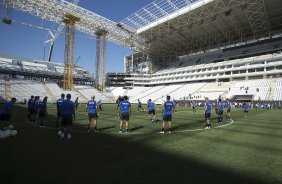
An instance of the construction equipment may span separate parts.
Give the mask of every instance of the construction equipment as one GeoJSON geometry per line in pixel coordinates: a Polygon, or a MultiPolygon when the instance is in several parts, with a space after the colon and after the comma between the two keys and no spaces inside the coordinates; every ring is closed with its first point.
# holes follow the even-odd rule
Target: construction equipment
{"type": "Polygon", "coordinates": [[[73,88],[73,82],[74,62],[74,39],[75,31],[74,26],[76,22],[80,21],[80,18],[72,14],[68,13],[64,16],[63,22],[64,22],[66,26],[65,41],[64,61],[65,66],[64,67],[64,89],[68,89],[69,90],[73,88]]]}

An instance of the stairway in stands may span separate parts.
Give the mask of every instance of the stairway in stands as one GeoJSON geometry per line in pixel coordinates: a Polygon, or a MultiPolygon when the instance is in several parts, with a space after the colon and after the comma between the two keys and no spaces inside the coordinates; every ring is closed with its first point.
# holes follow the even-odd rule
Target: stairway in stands
{"type": "Polygon", "coordinates": [[[266,99],[267,100],[273,100],[275,90],[276,84],[277,79],[273,79],[272,81],[271,79],[270,89],[269,87],[270,91],[269,89],[266,99]]]}
{"type": "Polygon", "coordinates": [[[51,99],[51,102],[54,103],[57,101],[56,97],[55,97],[46,84],[45,82],[43,85],[43,86],[46,91],[48,95],[51,99]]]}
{"type": "Polygon", "coordinates": [[[10,82],[9,80],[5,80],[5,95],[7,100],[8,98],[8,100],[12,98],[12,92],[10,82]]]}

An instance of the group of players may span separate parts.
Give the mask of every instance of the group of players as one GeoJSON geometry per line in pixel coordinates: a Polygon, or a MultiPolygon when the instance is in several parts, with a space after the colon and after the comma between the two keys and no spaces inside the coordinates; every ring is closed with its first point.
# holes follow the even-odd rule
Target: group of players
{"type": "MultiPolygon", "coordinates": [[[[75,111],[77,108],[77,100],[74,102],[71,101],[71,94],[61,94],[61,98],[58,99],[56,103],[57,105],[57,113],[56,128],[60,130],[60,134],[61,138],[65,137],[70,138],[71,136],[70,132],[70,128],[76,118],[75,111]],[[61,120],[61,124],[59,123],[61,120]]],[[[31,123],[35,123],[35,119],[38,115],[40,125],[43,126],[43,121],[47,114],[47,102],[48,98],[46,96],[42,101],[37,97],[31,96],[27,103],[28,105],[28,119],[31,123]]],[[[117,101],[117,109],[120,120],[119,133],[129,133],[129,122],[131,111],[131,104],[129,101],[127,96],[119,97],[117,101]],[[123,131],[123,125],[125,121],[125,131],[123,131]]],[[[89,121],[87,131],[89,132],[93,130],[98,133],[97,122],[100,108],[99,107],[99,103],[97,103],[93,95],[86,105],[85,112],[88,117],[89,121]]],[[[162,120],[163,120],[161,129],[160,133],[165,133],[165,124],[168,123],[168,133],[172,132],[171,126],[172,122],[172,118],[174,114],[176,104],[172,101],[170,96],[167,96],[165,101],[163,105],[162,114],[163,115],[162,120]]],[[[223,103],[221,98],[217,99],[214,104],[216,116],[217,114],[218,123],[222,123],[223,119],[223,113],[224,107],[227,108],[227,119],[231,120],[230,119],[231,104],[228,99],[223,103]]],[[[11,101],[6,103],[2,110],[0,114],[0,120],[9,121],[11,112],[13,105],[17,100],[13,97],[11,101]]],[[[205,120],[206,118],[205,128],[207,129],[211,128],[211,118],[212,104],[207,97],[205,100],[205,120]]],[[[155,113],[156,109],[156,105],[150,98],[147,103],[148,114],[152,122],[156,122],[156,118],[155,113]]],[[[248,103],[244,103],[243,107],[246,117],[250,106],[248,103]]],[[[196,113],[196,102],[190,101],[194,113],[196,113]]],[[[138,99],[138,112],[140,108],[145,111],[145,109],[141,107],[141,103],[138,99]]]]}

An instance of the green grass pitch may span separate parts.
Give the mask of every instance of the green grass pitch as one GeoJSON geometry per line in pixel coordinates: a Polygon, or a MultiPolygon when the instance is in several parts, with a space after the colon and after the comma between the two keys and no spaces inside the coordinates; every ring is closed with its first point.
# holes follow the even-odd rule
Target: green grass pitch
{"type": "Polygon", "coordinates": [[[58,138],[55,128],[56,109],[54,104],[48,106],[49,115],[45,123],[46,127],[33,126],[27,123],[26,107],[18,104],[13,111],[12,123],[18,131],[18,135],[14,137],[0,141],[0,184],[17,183],[37,184],[42,183],[98,183],[119,183],[126,184],[171,183],[176,184],[185,183],[282,183],[282,110],[261,110],[251,109],[248,118],[244,118],[242,109],[232,109],[231,114],[232,119],[231,123],[224,119],[223,124],[217,124],[213,112],[212,129],[202,130],[204,122],[203,108],[197,108],[197,113],[193,114],[190,107],[178,107],[173,120],[174,134],[159,134],[161,126],[161,120],[160,105],[157,114],[158,123],[151,123],[146,112],[137,112],[137,106],[133,103],[130,125],[131,132],[127,134],[118,134],[119,128],[119,120],[116,110],[116,105],[110,104],[104,104],[104,110],[100,112],[98,123],[99,133],[86,133],[88,120],[85,114],[85,108],[82,104],[77,112],[77,118],[73,127],[72,138],[68,140],[58,138]]]}

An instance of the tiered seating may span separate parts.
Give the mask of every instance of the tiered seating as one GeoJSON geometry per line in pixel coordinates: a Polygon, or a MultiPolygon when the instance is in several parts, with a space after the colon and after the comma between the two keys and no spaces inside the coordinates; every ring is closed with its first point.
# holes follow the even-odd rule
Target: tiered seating
{"type": "Polygon", "coordinates": [[[38,81],[19,80],[10,80],[10,84],[12,93],[12,96],[17,98],[19,102],[22,101],[24,101],[24,99],[29,99],[31,95],[38,96],[40,96],[40,98],[47,96],[50,103],[51,99],[48,95],[44,87],[43,88],[43,83],[38,81]]]}
{"type": "Polygon", "coordinates": [[[127,95],[130,99],[138,94],[143,93],[141,92],[145,91],[149,89],[149,87],[135,87],[131,89],[127,89],[125,93],[125,95],[127,95]]]}
{"type": "Polygon", "coordinates": [[[65,90],[64,90],[57,85],[56,83],[52,82],[47,82],[46,85],[52,93],[57,99],[60,98],[60,97],[62,93],[67,94],[71,94],[71,98],[73,102],[77,97],[79,98],[79,102],[86,102],[86,99],[81,96],[77,91],[65,90]]]}
{"type": "MultiPolygon", "coordinates": [[[[149,95],[139,100],[143,103],[147,102],[148,100],[149,99],[153,99],[151,100],[157,103],[161,103],[165,100],[167,95],[171,95],[171,93],[175,91],[183,86],[183,84],[181,85],[175,85],[165,86],[165,87],[160,89],[149,95]]],[[[171,98],[175,98],[172,96],[171,96],[171,98]]]]}
{"type": "MultiPolygon", "coordinates": [[[[64,64],[55,63],[51,63],[43,61],[36,60],[20,59],[13,59],[2,57],[0,55],[0,69],[13,71],[17,71],[29,73],[35,74],[34,73],[49,75],[54,75],[59,76],[64,74],[64,64]]],[[[88,78],[90,77],[90,73],[88,71],[81,67],[76,66],[74,69],[74,77],[77,78],[88,78]]]]}
{"type": "Polygon", "coordinates": [[[185,96],[185,99],[189,99],[189,96],[196,92],[197,91],[202,87],[207,84],[205,83],[194,83],[190,84],[186,84],[182,87],[175,91],[170,94],[172,98],[177,99],[177,100],[184,99],[185,96]]]}
{"type": "Polygon", "coordinates": [[[206,97],[207,97],[211,100],[217,99],[225,93],[223,92],[196,92],[198,93],[194,93],[191,97],[191,99],[196,100],[204,100],[205,98],[206,97]]]}
{"type": "Polygon", "coordinates": [[[79,91],[79,93],[83,95],[87,100],[90,100],[93,95],[95,95],[95,99],[97,100],[101,100],[104,103],[114,103],[115,101],[113,96],[111,92],[107,92],[103,93],[94,88],[90,86],[74,86],[75,89],[79,91]]]}
{"type": "Polygon", "coordinates": [[[5,90],[5,81],[2,79],[0,79],[0,102],[4,102],[4,99],[6,99],[5,90]]]}
{"type": "Polygon", "coordinates": [[[274,100],[281,101],[282,99],[282,79],[277,79],[276,84],[274,91],[273,101],[274,100]]]}
{"type": "Polygon", "coordinates": [[[266,79],[262,79],[260,80],[254,80],[238,82],[234,87],[233,86],[227,95],[228,98],[234,97],[232,96],[236,95],[254,95],[254,100],[266,100],[267,94],[269,92],[271,81],[266,79]]]}
{"type": "Polygon", "coordinates": [[[145,91],[141,93],[137,94],[132,97],[131,97],[130,101],[135,103],[136,102],[137,102],[139,98],[143,104],[144,103],[148,101],[147,100],[151,97],[148,98],[148,96],[152,95],[151,94],[156,92],[160,90],[166,86],[157,86],[155,87],[147,87],[149,88],[145,91]],[[144,98],[144,100],[142,100],[140,99],[144,98]]]}
{"type": "Polygon", "coordinates": [[[112,90],[113,97],[114,96],[116,98],[119,96],[123,96],[126,90],[124,89],[122,88],[124,87],[118,87],[112,90]]]}

